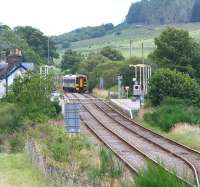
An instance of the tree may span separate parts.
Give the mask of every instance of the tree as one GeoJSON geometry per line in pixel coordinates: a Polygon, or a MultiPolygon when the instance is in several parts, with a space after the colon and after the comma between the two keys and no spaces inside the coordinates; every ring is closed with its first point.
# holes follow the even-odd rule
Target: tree
{"type": "Polygon", "coordinates": [[[117,75],[119,75],[121,66],[123,65],[123,62],[107,61],[109,62],[102,63],[97,65],[91,74],[90,79],[95,80],[93,79],[97,79],[97,82],[99,82],[99,78],[102,77],[104,80],[104,87],[107,89],[112,87],[116,85],[117,83],[117,75]]]}
{"type": "Polygon", "coordinates": [[[133,87],[133,83],[132,79],[135,77],[135,73],[133,68],[129,67],[129,65],[133,65],[140,64],[142,63],[142,59],[141,58],[133,57],[129,59],[128,59],[121,68],[120,70],[121,74],[123,77],[123,85],[125,86],[129,86],[131,88],[133,87]]]}
{"type": "Polygon", "coordinates": [[[0,49],[1,51],[5,51],[16,48],[20,48],[22,51],[24,60],[26,61],[33,62],[37,64],[40,64],[45,63],[43,58],[32,49],[24,39],[23,39],[17,34],[12,29],[5,25],[0,25],[0,49]]]}
{"type": "Polygon", "coordinates": [[[62,57],[61,66],[62,70],[67,70],[73,73],[76,71],[77,67],[82,60],[82,58],[81,54],[77,53],[77,52],[70,49],[66,50],[68,51],[65,51],[64,55],[62,57]]]}
{"type": "Polygon", "coordinates": [[[95,71],[95,69],[101,65],[111,63],[111,61],[107,58],[98,53],[91,53],[85,60],[78,65],[79,74],[80,73],[85,74],[87,75],[89,80],[88,82],[88,86],[89,90],[92,90],[98,83],[98,79],[102,74],[102,69],[99,70],[101,71],[95,71]]]}
{"type": "MultiPolygon", "coordinates": [[[[16,34],[17,34],[26,41],[31,48],[42,57],[42,58],[47,59],[48,55],[48,37],[46,36],[39,30],[29,26],[25,26],[27,27],[16,27],[14,30],[16,34]]],[[[53,58],[58,58],[59,56],[57,52],[56,53],[56,48],[52,40],[49,40],[49,54],[51,58],[51,61],[53,61],[53,58]]]]}
{"type": "Polygon", "coordinates": [[[98,64],[102,64],[107,62],[110,60],[98,53],[90,53],[87,58],[80,63],[78,68],[80,72],[89,76],[90,73],[95,69],[98,64]]]}
{"type": "Polygon", "coordinates": [[[51,94],[53,87],[53,82],[51,78],[43,78],[38,74],[34,74],[30,72],[27,73],[22,76],[24,77],[18,77],[12,86],[11,86],[7,96],[3,99],[7,102],[17,104],[23,111],[23,116],[35,121],[39,120],[43,120],[44,118],[55,117],[57,114],[55,105],[58,104],[50,101],[51,94]]]}
{"type": "Polygon", "coordinates": [[[122,54],[120,54],[122,53],[116,50],[111,48],[112,47],[106,46],[108,47],[104,47],[100,52],[100,54],[104,56],[105,57],[106,57],[111,60],[114,61],[119,61],[124,60],[124,58],[122,54]]]}
{"type": "Polygon", "coordinates": [[[155,62],[162,67],[167,67],[171,69],[175,69],[182,72],[188,73],[190,76],[195,77],[199,79],[200,77],[199,73],[198,73],[200,69],[200,45],[192,40],[190,37],[188,32],[186,31],[173,28],[167,28],[167,29],[163,31],[159,37],[155,38],[155,42],[156,48],[152,54],[150,55],[150,59],[155,62]]]}
{"type": "Polygon", "coordinates": [[[149,96],[151,101],[154,105],[158,105],[162,102],[165,97],[174,97],[178,98],[183,99],[189,104],[193,104],[198,105],[200,104],[200,87],[197,81],[182,73],[178,72],[174,70],[166,69],[158,69],[154,74],[151,79],[150,84],[149,96]]]}

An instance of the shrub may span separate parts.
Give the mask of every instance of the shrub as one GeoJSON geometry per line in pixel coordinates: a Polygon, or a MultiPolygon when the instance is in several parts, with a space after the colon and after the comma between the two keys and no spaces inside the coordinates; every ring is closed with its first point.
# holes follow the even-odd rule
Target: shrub
{"type": "Polygon", "coordinates": [[[190,107],[185,104],[184,101],[176,98],[166,98],[157,109],[155,112],[145,114],[144,118],[150,125],[159,127],[160,128],[165,131],[169,131],[170,129],[174,127],[175,124],[180,123],[200,124],[200,109],[199,109],[195,107],[190,107]]]}
{"type": "Polygon", "coordinates": [[[83,136],[82,135],[78,136],[71,136],[68,134],[64,132],[63,128],[42,124],[38,124],[35,129],[29,128],[28,134],[33,138],[40,141],[45,148],[44,147],[46,154],[52,158],[52,159],[61,163],[65,162],[69,162],[75,159],[81,155],[81,151],[85,149],[88,150],[90,149],[90,144],[87,139],[83,136]]]}
{"type": "Polygon", "coordinates": [[[24,146],[24,140],[22,135],[20,134],[15,134],[11,135],[8,139],[8,142],[10,146],[10,150],[9,151],[13,153],[19,152],[23,150],[24,146]]]}
{"type": "Polygon", "coordinates": [[[43,78],[38,74],[34,74],[30,72],[28,72],[21,77],[17,78],[14,84],[12,85],[8,94],[4,100],[10,103],[16,103],[22,110],[23,108],[23,116],[37,122],[42,122],[49,118],[56,117],[59,110],[57,103],[52,103],[50,100],[51,96],[51,92],[53,88],[53,81],[51,77],[43,78]]]}
{"type": "Polygon", "coordinates": [[[158,69],[154,74],[150,82],[150,88],[149,95],[151,102],[155,105],[159,105],[165,97],[169,96],[170,97],[175,97],[183,99],[188,103],[191,104],[200,104],[200,87],[198,83],[187,75],[185,74],[167,69],[158,69]]]}
{"type": "Polygon", "coordinates": [[[0,115],[1,119],[0,122],[0,133],[11,133],[18,129],[18,128],[22,126],[21,120],[22,118],[22,114],[21,110],[17,105],[8,103],[4,103],[0,102],[0,115]]]}
{"type": "Polygon", "coordinates": [[[64,162],[68,161],[68,159],[71,149],[70,151],[70,147],[69,144],[64,143],[60,143],[54,142],[49,146],[49,149],[51,153],[52,158],[56,161],[64,162]]]}
{"type": "Polygon", "coordinates": [[[177,176],[172,175],[167,172],[162,168],[161,167],[157,167],[149,163],[147,169],[142,170],[139,175],[135,180],[135,185],[132,186],[139,187],[188,187],[191,185],[188,185],[183,182],[182,182],[175,177],[177,176]]]}
{"type": "Polygon", "coordinates": [[[124,169],[124,165],[122,162],[115,158],[114,154],[110,150],[106,150],[106,149],[101,147],[99,152],[99,156],[100,162],[99,168],[95,168],[91,171],[90,176],[93,180],[97,180],[98,178],[103,179],[103,178],[107,179],[110,184],[111,187],[114,186],[115,186],[115,179],[121,179],[121,178],[123,174],[124,169]]]}
{"type": "Polygon", "coordinates": [[[105,47],[100,51],[101,55],[102,55],[113,61],[119,61],[124,60],[124,58],[120,51],[116,50],[117,49],[112,49],[112,48],[108,46],[106,47],[105,47]]]}

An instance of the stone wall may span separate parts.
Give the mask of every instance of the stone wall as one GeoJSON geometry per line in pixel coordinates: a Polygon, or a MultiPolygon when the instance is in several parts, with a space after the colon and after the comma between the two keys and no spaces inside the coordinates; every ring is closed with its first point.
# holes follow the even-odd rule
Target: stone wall
{"type": "Polygon", "coordinates": [[[71,187],[100,187],[100,185],[94,184],[88,181],[83,181],[77,178],[73,177],[72,177],[63,169],[57,167],[50,163],[46,157],[42,154],[39,148],[32,138],[26,141],[26,151],[28,155],[31,160],[45,175],[48,178],[52,181],[57,183],[60,187],[66,187],[64,186],[71,187]]]}

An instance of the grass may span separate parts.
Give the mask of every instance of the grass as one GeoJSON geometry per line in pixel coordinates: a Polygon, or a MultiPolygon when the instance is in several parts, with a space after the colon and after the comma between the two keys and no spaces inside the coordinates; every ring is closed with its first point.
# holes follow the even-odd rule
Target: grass
{"type": "Polygon", "coordinates": [[[200,128],[196,126],[193,126],[189,124],[181,123],[176,124],[175,127],[168,132],[165,132],[158,127],[156,126],[151,126],[148,122],[144,121],[143,115],[148,112],[149,112],[149,109],[145,109],[145,110],[140,111],[138,116],[134,120],[143,126],[163,136],[173,140],[190,147],[198,151],[200,151],[200,128]]]}
{"type": "MultiPolygon", "coordinates": [[[[128,26],[125,28],[121,30],[121,35],[117,35],[114,33],[109,34],[102,37],[91,39],[84,40],[72,43],[72,49],[76,50],[83,53],[87,55],[88,53],[93,52],[99,51],[101,49],[106,46],[110,46],[117,49],[121,51],[125,57],[129,57],[130,55],[130,50],[129,48],[130,44],[130,40],[133,40],[133,47],[132,56],[142,57],[141,46],[142,41],[144,44],[144,55],[146,56],[155,49],[154,42],[154,38],[160,34],[162,30],[168,26],[172,26],[178,28],[184,29],[189,31],[191,36],[195,39],[195,40],[200,42],[200,23],[187,23],[187,24],[165,25],[160,26],[156,25],[145,26],[140,28],[136,28],[135,26],[128,26]]],[[[59,50],[61,54],[65,51],[62,49],[59,50]]]]}
{"type": "Polygon", "coordinates": [[[181,100],[173,98],[166,98],[161,104],[154,112],[148,113],[144,115],[144,120],[148,122],[151,126],[157,126],[162,129],[162,130],[167,132],[171,130],[177,123],[183,123],[196,124],[196,127],[199,123],[200,125],[200,110],[196,107],[186,105],[183,100],[181,100]]]}
{"type": "Polygon", "coordinates": [[[135,178],[135,187],[189,187],[189,185],[183,184],[185,183],[179,181],[175,176],[168,173],[162,168],[160,167],[156,167],[150,164],[149,163],[147,169],[145,169],[141,171],[139,176],[135,178]]]}
{"type": "Polygon", "coordinates": [[[0,180],[4,185],[5,186],[26,187],[47,187],[45,186],[53,187],[53,185],[49,183],[46,179],[37,168],[36,169],[28,159],[25,153],[11,154],[1,153],[0,156],[0,180]]]}
{"type": "Polygon", "coordinates": [[[109,95],[107,90],[104,90],[98,89],[97,88],[93,90],[93,95],[97,96],[95,97],[104,98],[108,98],[108,94],[109,95]]]}
{"type": "Polygon", "coordinates": [[[192,126],[188,124],[177,124],[175,128],[168,134],[168,137],[174,139],[176,141],[189,146],[196,150],[200,151],[200,128],[195,126],[192,126]]]}

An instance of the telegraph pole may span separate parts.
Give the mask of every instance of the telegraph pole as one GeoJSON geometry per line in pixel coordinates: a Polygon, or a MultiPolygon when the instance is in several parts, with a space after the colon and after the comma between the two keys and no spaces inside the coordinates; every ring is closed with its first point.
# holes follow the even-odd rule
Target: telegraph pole
{"type": "Polygon", "coordinates": [[[132,56],[132,46],[133,40],[130,40],[130,59],[132,56]]]}
{"type": "Polygon", "coordinates": [[[48,66],[50,62],[50,40],[48,36],[48,66]]]}
{"type": "Polygon", "coordinates": [[[144,65],[144,45],[142,41],[142,62],[144,65]]]}

